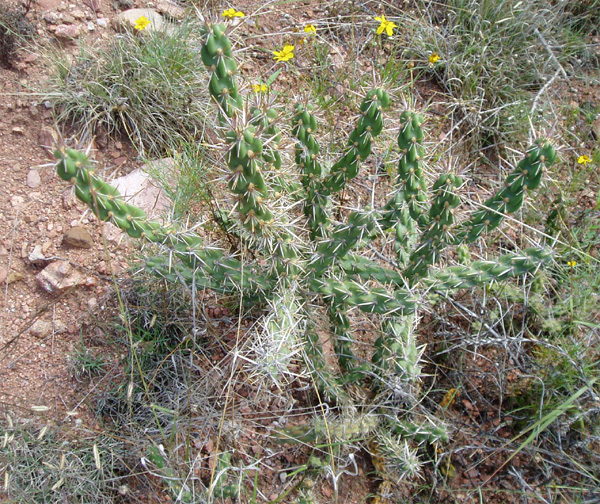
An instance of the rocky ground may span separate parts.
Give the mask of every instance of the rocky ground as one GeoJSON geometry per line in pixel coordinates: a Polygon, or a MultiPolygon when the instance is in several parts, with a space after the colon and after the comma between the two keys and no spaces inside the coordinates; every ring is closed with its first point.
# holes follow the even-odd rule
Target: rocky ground
{"type": "MultiPolygon", "coordinates": [[[[95,385],[80,383],[74,379],[70,360],[77,345],[90,340],[101,346],[103,341],[86,333],[86,320],[105,309],[105,295],[113,280],[112,274],[122,274],[133,251],[122,235],[110,225],[100,226],[88,209],[76,200],[69,186],[55,176],[52,151],[64,141],[55,126],[50,102],[41,97],[48,70],[43,61],[42,48],[55,47],[75,55],[81,44],[108,40],[115,35],[114,22],[124,7],[123,20],[140,18],[140,12],[126,10],[134,7],[133,2],[124,0],[119,5],[99,0],[68,2],[56,0],[38,0],[31,3],[27,18],[36,29],[35,44],[26,51],[20,51],[11,68],[0,68],[0,246],[0,283],[2,287],[0,312],[0,405],[21,415],[41,412],[58,423],[85,415],[85,397],[95,385]]],[[[95,150],[94,156],[103,171],[115,177],[128,175],[117,182],[122,193],[137,194],[135,203],[157,211],[165,207],[156,189],[139,170],[133,151],[126,143],[102,138],[85,145],[95,150]]],[[[181,7],[163,2],[157,8],[172,15],[181,15],[181,7]]],[[[146,12],[151,19],[162,19],[155,10],[146,12]]]]}

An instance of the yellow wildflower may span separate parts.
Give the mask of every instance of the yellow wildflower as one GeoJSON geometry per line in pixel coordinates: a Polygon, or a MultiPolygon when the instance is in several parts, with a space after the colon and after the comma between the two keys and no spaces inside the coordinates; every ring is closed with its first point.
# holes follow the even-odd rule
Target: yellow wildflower
{"type": "Polygon", "coordinates": [[[223,17],[230,19],[232,19],[236,17],[245,17],[244,13],[233,8],[228,8],[230,9],[225,9],[222,14],[223,17]]]}
{"type": "Polygon", "coordinates": [[[308,25],[304,27],[304,32],[308,34],[316,35],[316,29],[314,25],[312,24],[308,24],[308,25]]]}
{"type": "Polygon", "coordinates": [[[263,92],[267,92],[269,87],[264,84],[253,84],[252,87],[254,92],[256,93],[263,92]]]}
{"type": "Polygon", "coordinates": [[[141,31],[145,29],[145,28],[151,24],[150,20],[144,16],[139,17],[135,22],[134,28],[137,30],[141,31]]]}
{"type": "Polygon", "coordinates": [[[431,54],[428,59],[430,64],[435,64],[440,58],[440,56],[436,53],[435,52],[431,54]]]}
{"type": "Polygon", "coordinates": [[[388,37],[393,35],[393,31],[397,26],[396,24],[390,21],[386,20],[385,16],[382,13],[381,17],[375,17],[375,21],[380,21],[380,25],[377,29],[377,35],[381,35],[385,31],[388,37]]]}
{"type": "Polygon", "coordinates": [[[288,61],[294,57],[294,52],[293,52],[295,48],[293,45],[285,45],[285,47],[280,51],[273,51],[274,59],[279,62],[283,61],[284,62],[288,61]]]}
{"type": "Polygon", "coordinates": [[[573,268],[577,265],[576,261],[572,260],[567,262],[567,265],[573,268]]]}
{"type": "Polygon", "coordinates": [[[588,156],[586,155],[581,155],[583,156],[579,156],[578,160],[578,164],[582,164],[585,166],[593,160],[588,156]]]}

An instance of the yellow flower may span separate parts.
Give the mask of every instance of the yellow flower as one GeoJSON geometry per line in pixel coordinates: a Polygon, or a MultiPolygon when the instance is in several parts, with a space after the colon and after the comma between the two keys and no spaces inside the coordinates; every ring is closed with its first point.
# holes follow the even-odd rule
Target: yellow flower
{"type": "Polygon", "coordinates": [[[269,87],[264,84],[253,84],[252,87],[254,92],[256,93],[263,92],[267,92],[269,87]]]}
{"type": "Polygon", "coordinates": [[[135,22],[134,28],[137,30],[141,31],[145,29],[145,28],[151,24],[150,20],[144,16],[139,17],[135,22]]]}
{"type": "Polygon", "coordinates": [[[585,166],[593,160],[590,157],[586,155],[583,155],[578,158],[578,164],[582,164],[585,166]]]}
{"type": "Polygon", "coordinates": [[[385,31],[388,36],[392,36],[393,34],[393,29],[397,27],[398,26],[394,23],[390,21],[386,20],[385,16],[381,14],[381,17],[375,17],[375,21],[380,21],[380,25],[377,29],[377,35],[380,35],[385,31]]]}
{"type": "Polygon", "coordinates": [[[573,268],[577,265],[576,261],[572,260],[567,262],[567,265],[573,268]]]}
{"type": "Polygon", "coordinates": [[[222,16],[229,19],[233,19],[235,17],[245,17],[244,13],[233,8],[230,8],[223,11],[222,16]]]}
{"type": "Polygon", "coordinates": [[[285,47],[280,51],[273,51],[274,59],[279,62],[283,61],[284,62],[288,61],[294,57],[294,49],[295,49],[293,45],[285,45],[285,47]]]}
{"type": "Polygon", "coordinates": [[[311,34],[316,35],[316,29],[314,25],[310,24],[304,27],[304,32],[308,34],[311,34]]]}
{"type": "Polygon", "coordinates": [[[428,59],[430,64],[435,64],[440,58],[440,56],[436,53],[435,52],[431,54],[428,59]]]}

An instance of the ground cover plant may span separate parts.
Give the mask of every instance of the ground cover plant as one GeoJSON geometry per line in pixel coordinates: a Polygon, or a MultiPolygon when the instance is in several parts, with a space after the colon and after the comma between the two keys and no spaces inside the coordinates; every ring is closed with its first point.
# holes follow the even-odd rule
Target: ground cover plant
{"type": "MultiPolygon", "coordinates": [[[[501,50],[486,62],[466,90],[467,76],[445,72],[471,71],[474,64],[459,68],[460,55],[472,55],[478,43],[452,46],[417,38],[400,51],[395,36],[421,22],[424,33],[435,33],[435,23],[452,34],[482,32],[484,47],[508,47],[507,36],[537,3],[511,7],[508,3],[465,2],[452,4],[449,18],[438,18],[440,6],[424,4],[403,14],[373,12],[368,21],[336,4],[325,19],[297,27],[268,52],[278,65],[249,78],[239,64],[248,53],[235,50],[245,43],[235,22],[251,16],[228,6],[203,27],[196,30],[195,59],[205,65],[215,135],[198,147],[189,135],[174,156],[184,168],[162,174],[164,181],[179,177],[182,188],[168,188],[178,201],[173,222],[156,222],[128,203],[102,177],[90,154],[65,147],[56,151],[56,170],[100,221],[110,221],[143,246],[143,262],[118,290],[119,315],[112,329],[123,352],[114,387],[97,396],[97,411],[109,433],[112,427],[130,448],[131,464],[159,499],[183,502],[350,502],[354,494],[356,502],[587,502],[596,498],[599,477],[597,277],[597,202],[576,212],[577,226],[571,226],[569,200],[578,200],[575,180],[596,187],[598,153],[589,141],[597,113],[589,106],[584,129],[558,132],[556,123],[545,129],[549,134],[524,145],[535,129],[522,121],[497,122],[508,106],[545,110],[528,118],[536,125],[548,125],[548,111],[560,110],[545,85],[558,71],[542,42],[538,80],[529,87],[528,73],[506,73],[501,50]],[[357,54],[388,60],[382,78],[359,75],[338,97],[329,82],[345,85],[331,58],[351,28],[357,54]],[[430,90],[433,74],[447,92],[464,102],[422,107],[418,94],[430,90]],[[478,110],[468,150],[458,132],[476,100],[495,111],[491,123],[478,110]],[[211,207],[210,218],[184,207],[193,200],[192,187],[202,187],[201,199],[211,207]],[[309,84],[315,97],[289,92],[289,82],[309,84]],[[300,49],[315,60],[313,65],[293,66],[300,49]],[[496,155],[480,157],[480,144],[496,143],[496,155]],[[478,188],[465,173],[486,167],[476,180],[489,190],[478,188]],[[205,165],[223,176],[208,183],[205,165]],[[492,17],[498,31],[482,29],[492,17]],[[572,170],[571,186],[559,177],[572,170]],[[340,124],[337,106],[349,116],[340,124]]],[[[83,340],[71,358],[77,380],[106,376],[108,361],[89,351],[83,340]]],[[[133,499],[140,493],[121,479],[98,491],[133,499]]],[[[525,47],[550,37],[527,31],[525,47]]],[[[558,24],[562,13],[576,8],[567,2],[553,11],[558,24]]],[[[131,139],[144,146],[142,126],[131,139]]],[[[131,38],[128,43],[152,44],[151,39],[131,38]]],[[[589,26],[579,10],[578,28],[589,26]]],[[[0,461],[14,468],[14,455],[0,461]]]]}
{"type": "Polygon", "coordinates": [[[116,36],[107,47],[82,46],[80,53],[72,62],[59,53],[51,55],[54,74],[43,94],[52,104],[59,122],[84,127],[79,136],[93,136],[104,133],[128,138],[141,154],[156,155],[176,149],[179,144],[195,141],[200,138],[207,114],[208,96],[202,84],[204,79],[203,68],[193,41],[193,24],[183,24],[166,31],[133,32],[127,31],[116,36]]]}

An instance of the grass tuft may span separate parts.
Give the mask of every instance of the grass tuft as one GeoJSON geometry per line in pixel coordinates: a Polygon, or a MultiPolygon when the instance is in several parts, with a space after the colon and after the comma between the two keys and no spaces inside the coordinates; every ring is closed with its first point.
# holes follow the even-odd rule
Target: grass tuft
{"type": "Polygon", "coordinates": [[[115,36],[113,43],[106,49],[82,46],[79,55],[71,62],[62,55],[52,56],[53,75],[44,91],[45,99],[50,100],[57,114],[56,120],[60,123],[73,125],[83,133],[94,135],[104,129],[110,134],[127,136],[141,154],[155,155],[170,151],[181,143],[197,141],[201,137],[208,114],[209,96],[204,87],[205,74],[203,65],[193,39],[194,24],[185,24],[163,32],[149,32],[140,37],[128,32],[115,36]]]}

